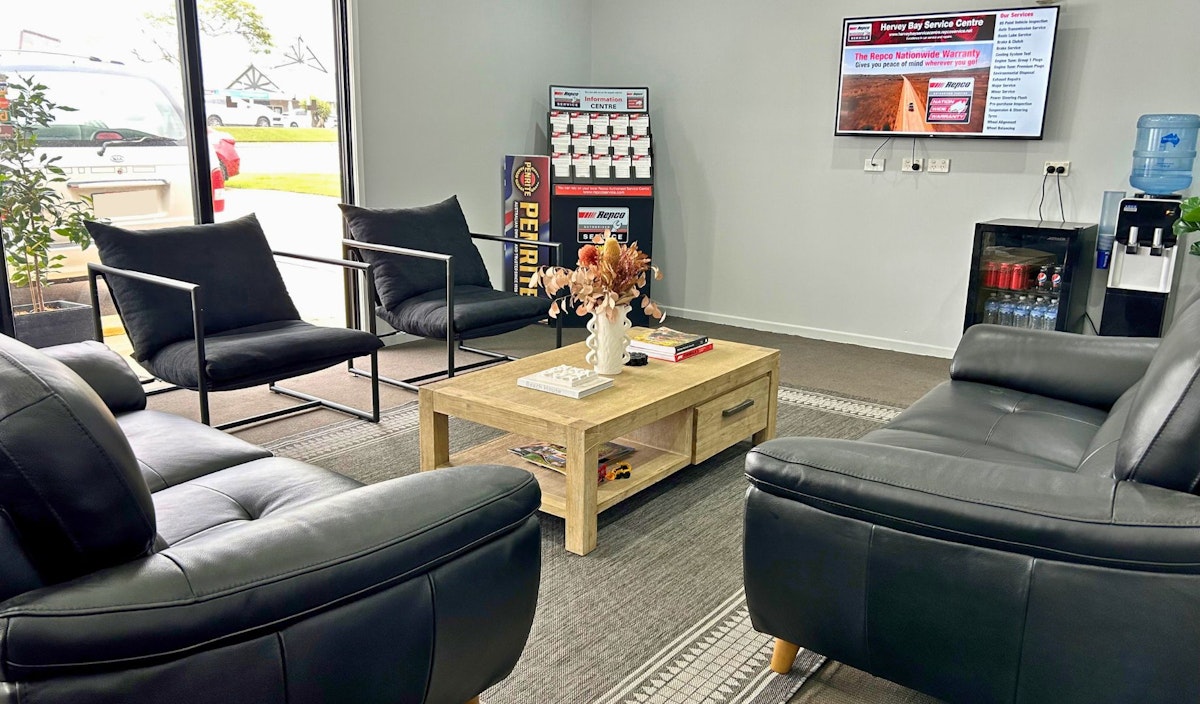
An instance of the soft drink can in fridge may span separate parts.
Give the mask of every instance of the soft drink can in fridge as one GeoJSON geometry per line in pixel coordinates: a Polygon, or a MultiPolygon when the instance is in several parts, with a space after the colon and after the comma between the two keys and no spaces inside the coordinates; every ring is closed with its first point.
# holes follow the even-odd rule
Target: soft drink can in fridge
{"type": "Polygon", "coordinates": [[[984,287],[997,288],[999,281],[999,263],[993,260],[990,260],[985,263],[984,272],[984,287]]]}
{"type": "Polygon", "coordinates": [[[1000,264],[999,271],[996,284],[998,288],[1005,289],[1011,288],[1012,274],[1012,265],[1006,262],[1000,264]]]}
{"type": "Polygon", "coordinates": [[[1027,267],[1023,264],[1014,264],[1012,267],[1011,280],[1009,288],[1013,290],[1024,290],[1027,276],[1027,267]]]}

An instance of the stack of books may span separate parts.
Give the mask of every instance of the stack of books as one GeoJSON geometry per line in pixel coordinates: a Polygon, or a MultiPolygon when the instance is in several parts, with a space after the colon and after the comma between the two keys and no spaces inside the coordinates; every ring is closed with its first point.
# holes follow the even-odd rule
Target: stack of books
{"type": "Polygon", "coordinates": [[[517,382],[519,386],[578,399],[613,386],[613,379],[596,374],[593,370],[578,368],[567,365],[562,365],[533,374],[518,378],[517,382]]]}
{"type": "Polygon", "coordinates": [[[654,359],[677,362],[710,350],[714,346],[707,336],[690,334],[663,327],[659,327],[633,336],[628,349],[632,352],[641,352],[654,359]]]}

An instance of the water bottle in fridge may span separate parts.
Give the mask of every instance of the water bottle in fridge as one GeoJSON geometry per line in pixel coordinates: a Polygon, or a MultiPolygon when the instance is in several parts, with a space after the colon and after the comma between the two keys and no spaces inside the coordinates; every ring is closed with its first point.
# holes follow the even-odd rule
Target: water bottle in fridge
{"type": "Polygon", "coordinates": [[[1032,308],[1026,296],[1020,296],[1016,305],[1013,316],[1013,326],[1019,328],[1028,328],[1030,319],[1031,309],[1032,308]]]}
{"type": "Polygon", "coordinates": [[[992,294],[985,303],[984,312],[984,318],[983,322],[989,324],[999,324],[999,312],[1000,302],[997,294],[992,294]]]}
{"type": "Polygon", "coordinates": [[[1014,322],[1014,302],[1011,295],[1005,295],[999,306],[999,325],[1012,326],[1014,322]]]}
{"type": "Polygon", "coordinates": [[[1058,299],[1052,299],[1047,308],[1043,324],[1043,329],[1052,331],[1057,329],[1058,307],[1058,299]]]}
{"type": "Polygon", "coordinates": [[[1032,309],[1031,314],[1029,328],[1039,330],[1044,329],[1044,322],[1047,309],[1046,300],[1042,297],[1037,297],[1032,309]]]}

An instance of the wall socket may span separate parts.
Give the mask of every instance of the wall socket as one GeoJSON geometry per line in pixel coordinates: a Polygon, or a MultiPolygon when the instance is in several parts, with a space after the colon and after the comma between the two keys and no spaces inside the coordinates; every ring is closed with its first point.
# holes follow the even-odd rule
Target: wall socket
{"type": "Polygon", "coordinates": [[[930,173],[948,173],[950,169],[950,159],[946,158],[939,159],[928,159],[927,170],[930,173]]]}
{"type": "Polygon", "coordinates": [[[877,158],[873,160],[869,158],[864,160],[864,165],[863,170],[866,172],[884,172],[885,158],[877,158]]]}
{"type": "Polygon", "coordinates": [[[1044,166],[1043,173],[1049,173],[1053,175],[1050,170],[1060,167],[1063,169],[1062,173],[1056,175],[1063,177],[1068,176],[1070,172],[1070,161],[1045,161],[1044,166]]]}
{"type": "Polygon", "coordinates": [[[915,159],[905,158],[902,162],[902,172],[915,173],[921,172],[924,168],[924,159],[920,158],[915,159]]]}

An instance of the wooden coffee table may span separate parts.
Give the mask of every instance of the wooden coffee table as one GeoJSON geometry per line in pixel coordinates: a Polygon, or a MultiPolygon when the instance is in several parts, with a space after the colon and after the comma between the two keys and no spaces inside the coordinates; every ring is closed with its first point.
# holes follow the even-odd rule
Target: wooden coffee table
{"type": "Polygon", "coordinates": [[[508,464],[533,472],[542,488],[541,511],[566,519],[566,550],[583,556],[596,547],[598,514],[683,468],[699,462],[750,436],[756,444],[774,437],[780,351],[726,341],[714,340],[713,350],[678,363],[651,360],[646,367],[625,367],[612,387],[579,400],[516,386],[516,378],[563,364],[585,367],[586,346],[580,343],[421,387],[419,392],[421,471],[449,466],[483,464],[508,464]],[[511,433],[450,457],[448,422],[451,415],[511,433]],[[606,440],[634,446],[637,450],[629,459],[633,477],[597,484],[597,448],[606,440]],[[538,467],[509,452],[510,448],[535,442],[550,442],[567,447],[566,475],[538,467]]]}

